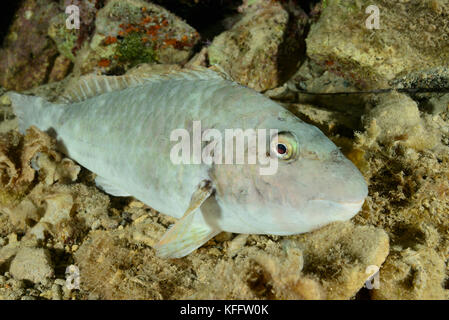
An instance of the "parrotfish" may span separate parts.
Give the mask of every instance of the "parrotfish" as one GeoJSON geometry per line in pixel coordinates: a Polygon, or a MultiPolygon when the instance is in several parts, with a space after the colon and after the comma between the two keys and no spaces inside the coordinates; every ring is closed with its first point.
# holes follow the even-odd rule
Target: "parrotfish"
{"type": "MultiPolygon", "coordinates": [[[[343,155],[337,146],[315,126],[305,123],[278,103],[207,68],[197,68],[149,76],[85,76],[80,78],[79,83],[57,102],[50,102],[40,97],[8,92],[14,111],[19,120],[19,130],[23,132],[31,125],[54,135],[62,152],[97,175],[96,183],[103,191],[114,196],[132,196],[159,212],[179,219],[166,232],[154,247],[159,257],[178,258],[187,255],[222,231],[249,234],[293,235],[312,231],[332,222],[349,220],[361,209],[368,191],[366,182],[354,164],[343,155]],[[267,152],[261,156],[278,161],[275,174],[260,174],[261,163],[226,164],[217,162],[193,164],[173,162],[170,157],[173,146],[170,136],[173,131],[181,128],[193,135],[194,121],[201,121],[202,130],[215,129],[222,133],[228,128],[251,129],[266,129],[267,152]]],[[[245,155],[253,151],[245,143],[245,155]]]]}

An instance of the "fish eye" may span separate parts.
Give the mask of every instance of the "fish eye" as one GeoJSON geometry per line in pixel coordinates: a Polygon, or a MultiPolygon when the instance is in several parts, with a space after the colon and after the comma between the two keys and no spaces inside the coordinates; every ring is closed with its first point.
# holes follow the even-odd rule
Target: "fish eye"
{"type": "Polygon", "coordinates": [[[273,155],[282,160],[291,160],[296,158],[298,153],[298,144],[296,138],[291,133],[287,132],[281,132],[272,138],[271,145],[271,151],[273,155]]]}
{"type": "Polygon", "coordinates": [[[287,152],[288,148],[285,144],[280,143],[278,144],[277,145],[277,152],[278,154],[283,155],[287,152]]]}

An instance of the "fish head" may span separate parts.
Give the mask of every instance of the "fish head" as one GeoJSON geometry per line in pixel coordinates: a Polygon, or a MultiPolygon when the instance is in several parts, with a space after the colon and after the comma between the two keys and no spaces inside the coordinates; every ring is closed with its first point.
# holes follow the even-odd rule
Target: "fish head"
{"type": "Polygon", "coordinates": [[[344,156],[337,146],[331,141],[316,127],[306,123],[292,115],[286,119],[279,117],[267,124],[267,128],[276,128],[277,133],[267,132],[266,139],[269,152],[265,152],[266,159],[259,159],[258,164],[226,165],[217,166],[214,171],[214,176],[217,193],[221,206],[239,216],[239,226],[234,227],[234,232],[285,235],[307,232],[318,228],[335,221],[346,221],[353,217],[361,208],[368,193],[367,185],[362,175],[354,164],[344,156]],[[270,174],[261,174],[261,168],[267,168],[267,161],[276,164],[270,174]]]}

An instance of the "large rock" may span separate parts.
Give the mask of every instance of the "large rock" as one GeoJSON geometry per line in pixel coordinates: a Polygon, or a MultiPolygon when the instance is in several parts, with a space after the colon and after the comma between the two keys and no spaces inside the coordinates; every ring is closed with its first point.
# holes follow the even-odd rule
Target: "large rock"
{"type": "Polygon", "coordinates": [[[346,113],[352,116],[360,117],[364,110],[365,100],[366,94],[331,94],[344,92],[344,93],[360,91],[350,81],[326,68],[326,66],[319,65],[313,61],[307,58],[295,74],[287,82],[287,91],[295,93],[296,102],[304,104],[311,104],[323,108],[346,113]]]}
{"type": "Polygon", "coordinates": [[[20,7],[10,28],[2,49],[0,49],[0,85],[8,89],[15,90],[22,90],[30,88],[46,82],[48,75],[52,69],[54,59],[58,56],[58,52],[52,40],[47,37],[48,22],[53,16],[58,14],[59,10],[57,5],[54,1],[46,0],[26,0],[20,7]]]}
{"type": "Polygon", "coordinates": [[[375,0],[369,2],[328,0],[318,22],[312,25],[307,41],[307,53],[310,58],[334,72],[345,77],[355,83],[360,87],[388,87],[388,81],[400,75],[437,66],[448,66],[449,56],[449,27],[447,23],[447,17],[449,13],[449,6],[447,2],[430,0],[420,1],[401,1],[375,0]],[[379,29],[367,29],[365,22],[370,16],[365,11],[369,4],[379,7],[380,17],[379,29]]]}
{"type": "Polygon", "coordinates": [[[60,0],[60,6],[61,12],[58,14],[53,16],[49,22],[48,34],[54,41],[61,55],[74,62],[78,50],[80,49],[84,42],[89,40],[92,35],[95,28],[95,20],[98,10],[102,4],[103,1],[97,0],[91,0],[87,1],[79,0],[60,0]],[[66,25],[66,21],[70,16],[64,11],[69,5],[74,5],[78,7],[79,11],[79,29],[74,28],[68,29],[66,25]]]}
{"type": "Polygon", "coordinates": [[[323,290],[326,294],[327,299],[348,299],[354,297],[357,292],[363,287],[371,274],[372,269],[378,269],[385,260],[389,253],[389,238],[387,234],[384,230],[370,226],[354,226],[351,222],[333,224],[320,230],[302,236],[300,248],[303,250],[304,260],[303,274],[312,278],[321,283],[323,290]]]}
{"type": "Polygon", "coordinates": [[[190,26],[178,17],[158,5],[139,0],[111,0],[97,13],[95,32],[90,43],[85,45],[78,54],[75,61],[75,73],[85,74],[93,71],[105,73],[121,73],[134,66],[141,63],[186,63],[193,52],[193,47],[199,39],[199,34],[190,26]]]}
{"type": "Polygon", "coordinates": [[[387,259],[380,272],[380,284],[378,289],[373,290],[372,295],[373,299],[392,300],[405,299],[409,300],[424,299],[429,300],[438,299],[445,300],[449,299],[449,290],[444,289],[444,283],[446,276],[446,268],[444,259],[433,249],[421,245],[413,249],[409,248],[405,250],[393,252],[387,259]]]}
{"type": "Polygon", "coordinates": [[[16,279],[21,280],[28,280],[34,283],[41,283],[45,281],[54,275],[54,272],[48,250],[40,248],[31,248],[25,247],[20,249],[15,257],[11,263],[10,270],[11,275],[16,279]]]}
{"type": "Polygon", "coordinates": [[[208,50],[209,61],[211,65],[218,64],[235,80],[256,90],[261,91],[277,87],[287,80],[297,69],[297,65],[302,58],[304,47],[303,34],[307,19],[305,14],[297,8],[295,12],[289,12],[278,2],[262,0],[247,2],[241,18],[230,30],[224,32],[215,38],[208,50]]]}
{"type": "Polygon", "coordinates": [[[417,103],[404,94],[394,92],[378,97],[377,106],[371,110],[364,120],[366,124],[366,128],[378,142],[387,145],[401,144],[419,151],[432,148],[437,145],[441,138],[441,134],[436,130],[428,126],[420,115],[417,103]]]}

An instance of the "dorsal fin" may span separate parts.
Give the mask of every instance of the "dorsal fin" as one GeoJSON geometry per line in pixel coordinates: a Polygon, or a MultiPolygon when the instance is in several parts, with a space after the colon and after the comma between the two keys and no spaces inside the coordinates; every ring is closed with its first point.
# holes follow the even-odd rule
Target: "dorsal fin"
{"type": "Polygon", "coordinates": [[[79,78],[75,83],[69,84],[64,93],[59,99],[59,103],[68,103],[79,102],[89,98],[95,96],[108,92],[121,90],[131,86],[143,84],[143,79],[132,75],[114,76],[107,76],[87,75],[79,78]]]}
{"type": "Polygon", "coordinates": [[[58,100],[59,103],[68,103],[79,102],[98,95],[108,92],[122,90],[129,87],[141,85],[150,82],[158,82],[166,80],[199,80],[224,79],[224,77],[218,73],[203,67],[196,66],[189,69],[176,70],[170,69],[166,71],[159,70],[154,72],[132,72],[128,74],[120,76],[90,75],[82,76],[68,85],[62,96],[58,100]]]}

